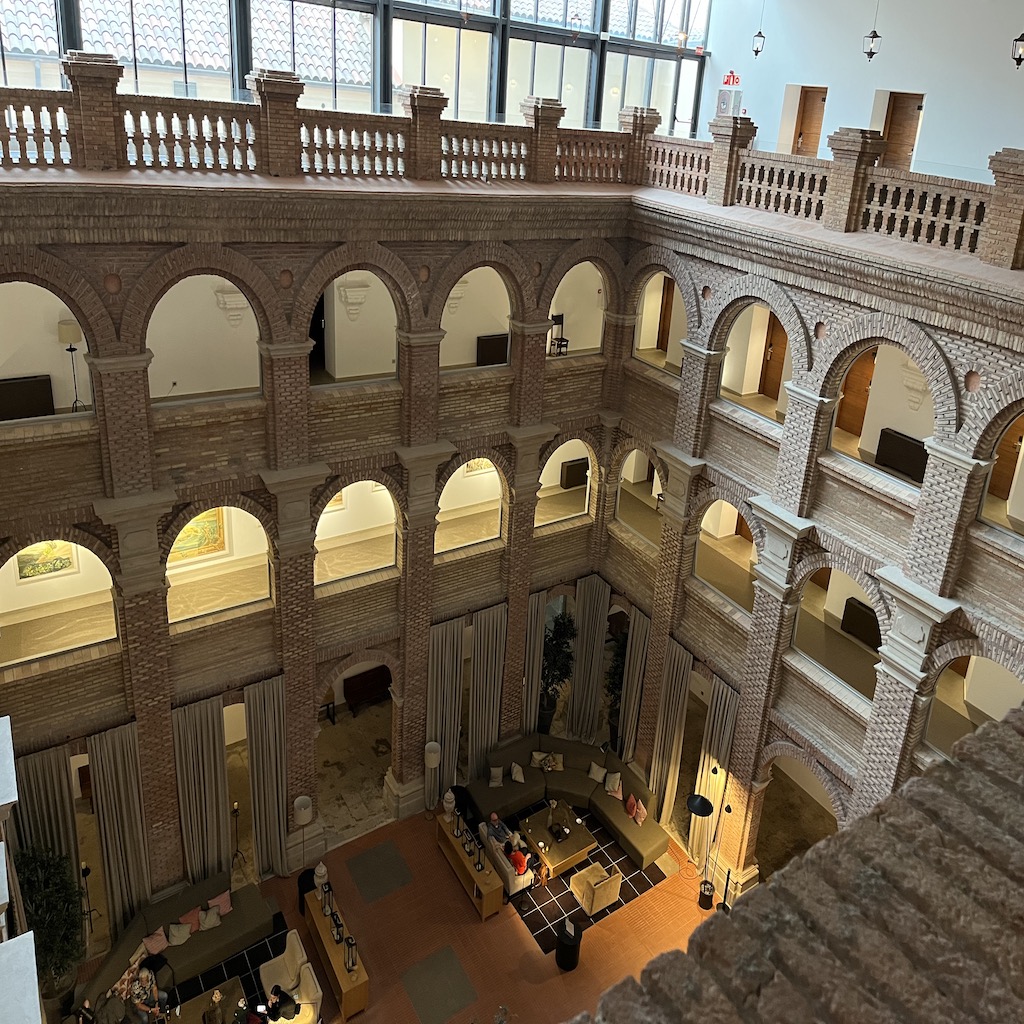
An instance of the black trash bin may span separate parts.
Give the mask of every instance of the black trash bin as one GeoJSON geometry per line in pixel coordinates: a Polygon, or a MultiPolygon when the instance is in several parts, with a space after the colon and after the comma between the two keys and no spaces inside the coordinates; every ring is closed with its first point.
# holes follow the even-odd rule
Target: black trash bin
{"type": "Polygon", "coordinates": [[[316,887],[314,869],[305,869],[299,873],[297,880],[298,892],[298,909],[300,915],[304,915],[304,897],[306,893],[313,891],[316,887]]]}
{"type": "Polygon", "coordinates": [[[555,955],[556,964],[563,971],[572,971],[578,966],[582,933],[581,929],[564,918],[558,928],[555,955]]]}

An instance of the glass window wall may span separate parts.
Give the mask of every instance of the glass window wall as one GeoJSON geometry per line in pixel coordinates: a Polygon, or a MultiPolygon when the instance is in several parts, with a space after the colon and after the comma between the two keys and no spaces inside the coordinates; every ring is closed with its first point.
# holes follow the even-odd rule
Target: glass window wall
{"type": "Polygon", "coordinates": [[[529,96],[558,98],[567,109],[561,123],[567,127],[579,128],[585,125],[590,59],[590,49],[516,38],[511,38],[509,45],[508,77],[506,105],[508,123],[523,123],[524,119],[520,109],[521,102],[529,96]]]}

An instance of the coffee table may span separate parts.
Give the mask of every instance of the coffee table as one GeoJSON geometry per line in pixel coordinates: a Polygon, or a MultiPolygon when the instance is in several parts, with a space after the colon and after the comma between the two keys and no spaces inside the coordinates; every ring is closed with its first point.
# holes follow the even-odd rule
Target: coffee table
{"type": "Polygon", "coordinates": [[[597,841],[584,824],[578,823],[575,811],[563,800],[559,800],[554,812],[555,821],[567,822],[570,834],[560,842],[556,842],[546,826],[549,808],[543,808],[532,815],[520,820],[520,831],[528,846],[547,865],[550,875],[554,877],[584,861],[597,846],[597,841]]]}
{"type": "MultiPolygon", "coordinates": [[[[169,1010],[166,1016],[168,1024],[205,1024],[204,1014],[212,1009],[212,995],[214,990],[212,989],[182,1004],[178,1008],[169,1010]]],[[[232,1024],[239,1000],[244,998],[242,983],[238,977],[234,977],[215,987],[222,993],[223,1018],[226,1024],[232,1024]]]]}

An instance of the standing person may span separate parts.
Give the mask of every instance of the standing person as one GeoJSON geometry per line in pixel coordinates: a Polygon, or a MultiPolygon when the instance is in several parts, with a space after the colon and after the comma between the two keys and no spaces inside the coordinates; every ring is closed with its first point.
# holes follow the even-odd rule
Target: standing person
{"type": "Polygon", "coordinates": [[[149,968],[141,968],[131,986],[130,993],[130,1000],[136,1011],[140,1021],[146,1024],[151,1024],[156,1017],[166,1015],[168,1003],[168,994],[164,991],[158,989],[155,976],[149,968]]]}

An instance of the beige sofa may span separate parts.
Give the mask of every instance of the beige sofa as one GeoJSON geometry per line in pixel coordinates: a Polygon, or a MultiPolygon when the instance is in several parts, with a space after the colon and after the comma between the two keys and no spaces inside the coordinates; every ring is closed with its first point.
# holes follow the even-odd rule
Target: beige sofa
{"type": "Polygon", "coordinates": [[[528,868],[524,875],[517,875],[510,861],[497,841],[489,836],[486,820],[480,822],[478,827],[479,835],[489,860],[503,881],[505,893],[510,897],[531,887],[535,879],[535,874],[533,870],[528,868]]]}
{"type": "Polygon", "coordinates": [[[651,813],[655,805],[653,795],[642,778],[612,752],[576,741],[535,733],[495,747],[488,755],[488,766],[502,768],[502,785],[493,788],[486,777],[470,783],[467,789],[476,807],[478,819],[486,821],[493,810],[501,817],[508,818],[543,799],[563,799],[576,808],[587,808],[615,837],[628,856],[641,868],[645,868],[668,850],[668,835],[651,813]],[[611,772],[621,772],[623,801],[616,799],[588,775],[591,761],[611,772]],[[530,766],[531,753],[538,751],[563,754],[564,770],[547,772],[530,766]],[[626,813],[625,804],[631,794],[642,801],[650,813],[640,827],[626,813]],[[512,761],[523,767],[525,782],[512,782],[510,771],[512,761]]]}

